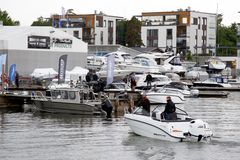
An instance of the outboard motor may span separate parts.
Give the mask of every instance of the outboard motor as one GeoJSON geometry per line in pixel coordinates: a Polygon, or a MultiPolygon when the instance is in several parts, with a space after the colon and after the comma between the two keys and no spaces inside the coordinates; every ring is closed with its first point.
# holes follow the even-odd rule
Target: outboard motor
{"type": "Polygon", "coordinates": [[[209,127],[208,123],[201,121],[203,120],[197,119],[195,120],[190,121],[189,126],[189,132],[190,136],[198,138],[198,141],[201,141],[203,137],[204,138],[209,138],[213,135],[212,132],[209,127]]]}

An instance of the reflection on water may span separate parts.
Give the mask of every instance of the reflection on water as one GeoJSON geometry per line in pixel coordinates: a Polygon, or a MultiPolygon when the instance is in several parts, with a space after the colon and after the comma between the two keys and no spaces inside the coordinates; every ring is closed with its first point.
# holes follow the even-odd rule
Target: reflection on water
{"type": "Polygon", "coordinates": [[[135,135],[126,124],[121,113],[114,115],[113,121],[104,121],[102,115],[94,116],[68,115],[66,114],[52,114],[35,112],[30,105],[26,105],[22,108],[0,109],[0,159],[9,160],[40,160],[44,159],[53,160],[79,159],[84,160],[126,160],[143,160],[148,159],[153,160],[164,159],[162,160],[179,159],[204,159],[226,160],[224,159],[238,160],[240,155],[239,151],[240,149],[240,131],[239,127],[240,103],[238,100],[240,95],[237,93],[233,93],[227,98],[222,99],[214,98],[202,98],[188,99],[183,107],[188,111],[189,115],[195,118],[200,118],[208,122],[213,130],[214,134],[213,140],[208,143],[194,143],[188,142],[178,143],[156,140],[135,135]]]}

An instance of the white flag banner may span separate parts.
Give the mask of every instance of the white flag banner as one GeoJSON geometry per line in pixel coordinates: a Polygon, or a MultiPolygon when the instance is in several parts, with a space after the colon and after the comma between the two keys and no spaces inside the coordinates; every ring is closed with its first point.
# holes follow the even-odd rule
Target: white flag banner
{"type": "Polygon", "coordinates": [[[111,55],[107,57],[107,84],[111,84],[113,82],[114,72],[114,66],[115,64],[114,59],[114,55],[111,55]]]}

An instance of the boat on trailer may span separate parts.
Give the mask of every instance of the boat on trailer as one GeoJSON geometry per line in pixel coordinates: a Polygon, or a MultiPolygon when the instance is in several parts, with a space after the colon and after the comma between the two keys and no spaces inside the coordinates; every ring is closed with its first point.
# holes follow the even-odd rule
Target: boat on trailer
{"type": "Polygon", "coordinates": [[[152,112],[149,117],[149,115],[144,114],[144,110],[142,107],[138,107],[135,109],[133,113],[129,113],[126,109],[124,116],[125,119],[127,123],[135,134],[142,136],[163,140],[169,141],[173,141],[177,142],[182,141],[195,141],[197,142],[206,140],[206,141],[210,140],[213,135],[213,134],[210,128],[209,129],[209,124],[200,119],[192,119],[185,111],[178,108],[176,109],[177,119],[175,120],[171,120],[161,119],[161,113],[164,107],[160,106],[157,106],[152,112]]]}

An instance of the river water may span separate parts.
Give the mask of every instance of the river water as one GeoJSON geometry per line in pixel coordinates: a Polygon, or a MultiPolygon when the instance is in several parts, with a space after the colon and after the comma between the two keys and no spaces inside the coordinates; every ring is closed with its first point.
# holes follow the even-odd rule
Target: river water
{"type": "Polygon", "coordinates": [[[38,113],[31,109],[32,105],[26,105],[21,109],[12,108],[0,110],[0,160],[187,160],[240,160],[240,94],[237,92],[231,92],[228,98],[192,98],[187,100],[184,106],[189,115],[194,118],[200,118],[209,123],[213,131],[214,135],[211,142],[205,143],[181,142],[171,142],[156,140],[135,135],[127,125],[121,114],[114,116],[113,121],[104,121],[102,116],[90,116],[70,115],[56,114],[38,113]]]}

